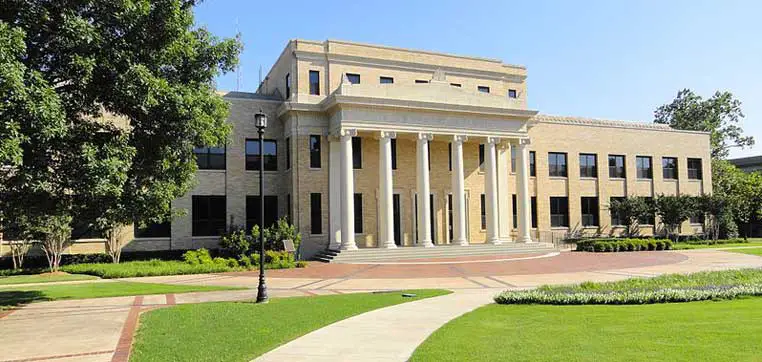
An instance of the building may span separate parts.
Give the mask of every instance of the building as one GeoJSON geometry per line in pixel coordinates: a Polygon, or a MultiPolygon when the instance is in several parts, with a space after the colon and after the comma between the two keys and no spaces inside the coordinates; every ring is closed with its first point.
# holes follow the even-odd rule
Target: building
{"type": "MultiPolygon", "coordinates": [[[[544,241],[571,235],[613,235],[624,230],[607,210],[610,199],[632,195],[697,194],[711,192],[709,137],[708,133],[674,130],[665,125],[544,115],[527,108],[527,68],[496,60],[331,40],[323,42],[290,40],[256,93],[228,92],[223,97],[231,103],[230,121],[235,131],[225,148],[203,147],[196,148],[199,168],[195,190],[173,202],[173,207],[187,209],[187,214],[167,224],[136,231],[134,240],[125,250],[180,249],[217,246],[219,231],[232,224],[251,226],[258,221],[258,142],[252,116],[261,109],[270,119],[264,140],[266,224],[286,215],[301,231],[304,255],[312,255],[324,249],[391,248],[397,246],[544,241]]],[[[645,235],[661,232],[657,220],[644,220],[639,230],[645,235]]],[[[698,223],[686,222],[680,230],[688,235],[702,228],[698,223]]]]}
{"type": "Polygon", "coordinates": [[[729,162],[745,172],[755,172],[762,171],[762,156],[751,156],[747,157],[732,159],[728,160],[729,162]]]}

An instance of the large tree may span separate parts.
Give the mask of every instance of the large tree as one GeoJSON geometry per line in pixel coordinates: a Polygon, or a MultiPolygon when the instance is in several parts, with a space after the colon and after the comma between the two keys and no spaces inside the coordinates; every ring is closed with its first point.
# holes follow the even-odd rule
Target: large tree
{"type": "Polygon", "coordinates": [[[729,148],[735,146],[744,147],[754,145],[753,137],[743,135],[743,130],[739,124],[744,116],[741,109],[741,102],[733,97],[730,92],[716,92],[710,99],[704,99],[689,89],[684,89],[678,92],[677,96],[671,103],[660,106],[654,113],[654,123],[669,124],[672,128],[685,130],[704,131],[711,132],[711,155],[713,159],[724,158],[728,156],[729,148]]]}
{"type": "Polygon", "coordinates": [[[194,26],[192,9],[197,0],[142,0],[124,1],[102,0],[3,0],[0,9],[0,161],[6,165],[0,175],[0,209],[9,221],[22,214],[31,219],[54,217],[58,220],[76,219],[78,223],[104,231],[133,222],[162,222],[171,214],[170,202],[190,190],[196,167],[192,150],[195,145],[223,145],[230,130],[225,121],[229,107],[215,91],[213,80],[219,73],[234,70],[241,47],[237,39],[217,39],[206,30],[194,26]]]}

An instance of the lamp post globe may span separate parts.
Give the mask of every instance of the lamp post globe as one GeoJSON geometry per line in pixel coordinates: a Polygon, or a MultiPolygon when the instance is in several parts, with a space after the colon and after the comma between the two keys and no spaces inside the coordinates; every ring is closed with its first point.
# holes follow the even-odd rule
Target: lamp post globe
{"type": "Polygon", "coordinates": [[[259,216],[259,242],[260,246],[259,255],[259,282],[256,303],[266,303],[268,300],[264,268],[265,262],[264,218],[265,220],[264,209],[264,172],[263,136],[264,131],[267,126],[267,116],[260,110],[254,115],[255,124],[258,133],[259,147],[259,207],[260,211],[259,216]]]}

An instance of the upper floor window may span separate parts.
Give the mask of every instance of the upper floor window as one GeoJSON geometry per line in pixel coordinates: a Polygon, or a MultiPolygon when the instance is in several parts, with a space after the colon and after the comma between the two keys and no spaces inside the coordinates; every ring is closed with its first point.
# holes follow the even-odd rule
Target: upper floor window
{"type": "Polygon", "coordinates": [[[649,156],[637,156],[636,159],[637,178],[642,179],[652,179],[652,158],[649,156]]]}
{"type": "Polygon", "coordinates": [[[454,87],[458,87],[459,88],[463,86],[459,83],[450,83],[450,86],[454,87]]]}
{"type": "Polygon", "coordinates": [[[397,168],[397,143],[395,138],[390,139],[391,156],[392,170],[396,170],[397,168]]]}
{"type": "Polygon", "coordinates": [[[678,179],[678,162],[677,158],[671,157],[662,157],[663,175],[663,179],[678,179]]]}
{"type": "Polygon", "coordinates": [[[535,158],[536,160],[536,155],[535,151],[530,151],[529,153],[530,171],[530,175],[531,177],[535,177],[536,175],[536,165],[535,158]]]}
{"type": "Polygon", "coordinates": [[[290,99],[291,93],[291,80],[290,73],[287,73],[285,77],[285,97],[286,99],[290,99]]]}
{"type": "Polygon", "coordinates": [[[226,152],[225,147],[197,147],[192,150],[196,158],[196,162],[199,169],[214,170],[224,170],[226,167],[225,151],[226,152]]]}
{"type": "Polygon", "coordinates": [[[426,84],[430,82],[427,80],[415,80],[415,83],[418,84],[426,84]]]}
{"type": "Polygon", "coordinates": [[[625,163],[625,156],[621,155],[608,155],[609,167],[609,178],[626,178],[625,163]]]}
{"type": "Polygon", "coordinates": [[[580,154],[580,166],[579,164],[580,170],[580,177],[584,177],[593,178],[597,177],[597,155],[593,154],[580,154]]]}
{"type": "Polygon", "coordinates": [[[688,158],[687,161],[688,175],[688,179],[699,180],[703,179],[702,168],[702,160],[699,158],[688,158]]]}
{"type": "Polygon", "coordinates": [[[479,166],[480,170],[483,170],[485,158],[485,145],[480,143],[478,153],[479,151],[479,166]]]}
{"type": "Polygon", "coordinates": [[[567,153],[561,153],[549,152],[549,175],[552,177],[567,177],[567,153]]]}
{"type": "Polygon", "coordinates": [[[361,137],[352,137],[352,149],[353,169],[362,169],[362,141],[361,137]]]}
{"type": "Polygon", "coordinates": [[[487,86],[478,86],[477,88],[479,92],[486,93],[490,93],[490,88],[487,86]]]}
{"type": "Polygon", "coordinates": [[[310,135],[309,141],[310,159],[310,168],[321,168],[321,135],[310,135]]]}
{"type": "Polygon", "coordinates": [[[350,83],[353,84],[360,84],[360,75],[358,74],[347,73],[346,76],[350,83]]]}
{"type": "Polygon", "coordinates": [[[318,71],[311,70],[310,69],[309,74],[310,94],[313,95],[320,95],[320,72],[318,71]]]}
{"type": "MultiPolygon", "coordinates": [[[[247,139],[245,144],[246,160],[246,170],[259,170],[260,160],[259,140],[247,139]]],[[[264,140],[263,148],[264,160],[264,171],[277,171],[277,142],[274,140],[264,140]]]]}
{"type": "Polygon", "coordinates": [[[514,89],[509,89],[508,92],[508,97],[513,99],[517,98],[517,91],[514,89]]]}
{"type": "MultiPolygon", "coordinates": [[[[394,78],[392,77],[381,76],[380,79],[380,84],[393,84],[394,82],[394,78]]],[[[358,84],[359,82],[359,75],[358,77],[358,84]]]]}

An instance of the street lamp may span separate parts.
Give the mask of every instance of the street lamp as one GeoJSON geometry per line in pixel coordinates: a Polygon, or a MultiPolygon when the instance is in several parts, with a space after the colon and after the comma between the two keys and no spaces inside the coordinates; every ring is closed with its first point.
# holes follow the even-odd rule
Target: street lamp
{"type": "Polygon", "coordinates": [[[256,302],[259,303],[265,303],[268,301],[267,290],[265,279],[264,264],[265,264],[264,241],[264,189],[263,185],[264,181],[264,165],[263,142],[263,138],[264,130],[267,126],[267,117],[260,108],[258,113],[255,114],[255,125],[257,129],[259,142],[259,193],[260,197],[259,202],[260,213],[259,228],[260,232],[259,239],[260,243],[259,262],[260,269],[258,290],[256,302]]]}

